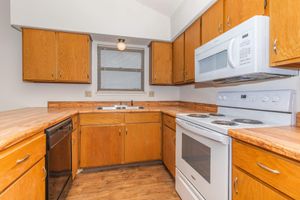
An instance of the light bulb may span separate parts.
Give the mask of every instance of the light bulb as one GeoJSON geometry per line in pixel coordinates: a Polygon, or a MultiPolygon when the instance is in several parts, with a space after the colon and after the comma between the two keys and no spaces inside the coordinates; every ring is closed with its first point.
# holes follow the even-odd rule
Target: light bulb
{"type": "Polygon", "coordinates": [[[117,44],[117,48],[121,51],[125,50],[126,48],[125,39],[119,39],[117,44]]]}

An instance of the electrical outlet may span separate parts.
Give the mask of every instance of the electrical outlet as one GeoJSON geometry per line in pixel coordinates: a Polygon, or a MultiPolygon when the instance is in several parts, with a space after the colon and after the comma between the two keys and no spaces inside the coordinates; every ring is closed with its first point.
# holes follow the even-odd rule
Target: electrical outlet
{"type": "Polygon", "coordinates": [[[85,97],[92,97],[92,91],[85,91],[85,97]]]}
{"type": "Polygon", "coordinates": [[[148,97],[149,96],[150,97],[154,97],[155,96],[155,92],[153,91],[149,91],[148,97]]]}

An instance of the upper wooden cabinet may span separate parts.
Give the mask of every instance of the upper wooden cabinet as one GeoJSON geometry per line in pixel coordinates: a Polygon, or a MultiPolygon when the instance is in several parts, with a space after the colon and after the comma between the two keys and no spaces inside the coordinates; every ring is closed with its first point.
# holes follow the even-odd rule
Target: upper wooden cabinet
{"type": "Polygon", "coordinates": [[[27,81],[42,82],[59,82],[82,83],[90,83],[90,56],[91,52],[90,45],[90,38],[88,35],[58,32],[23,28],[23,80],[27,81]]]}
{"type": "Polygon", "coordinates": [[[175,84],[182,83],[183,83],[185,78],[184,75],[185,72],[183,71],[185,70],[184,63],[184,33],[178,37],[173,43],[173,81],[175,84]]]}
{"type": "Polygon", "coordinates": [[[172,43],[162,42],[152,42],[150,46],[151,50],[150,49],[151,54],[150,63],[150,84],[155,85],[171,85],[172,83],[172,43]]]}
{"type": "Polygon", "coordinates": [[[56,33],[51,31],[38,30],[28,29],[23,29],[23,79],[29,81],[52,81],[56,80],[56,33]]]}
{"type": "Polygon", "coordinates": [[[201,20],[200,18],[190,26],[185,32],[185,48],[184,52],[185,70],[184,79],[186,83],[189,82],[194,82],[195,72],[195,49],[199,47],[201,44],[201,20]]]}
{"type": "Polygon", "coordinates": [[[206,43],[212,39],[218,36],[224,32],[223,27],[224,29],[224,23],[223,25],[224,17],[224,0],[219,0],[203,14],[201,18],[202,18],[202,25],[201,32],[202,40],[202,44],[206,43]]]}
{"type": "Polygon", "coordinates": [[[244,21],[256,15],[264,15],[265,13],[266,1],[268,0],[225,0],[225,30],[228,30],[234,27],[244,21]]]}
{"type": "Polygon", "coordinates": [[[269,2],[270,25],[270,58],[272,66],[283,65],[288,65],[291,67],[300,67],[300,30],[300,15],[299,11],[300,5],[300,1],[290,0],[281,1],[279,0],[273,0],[269,2]]]}

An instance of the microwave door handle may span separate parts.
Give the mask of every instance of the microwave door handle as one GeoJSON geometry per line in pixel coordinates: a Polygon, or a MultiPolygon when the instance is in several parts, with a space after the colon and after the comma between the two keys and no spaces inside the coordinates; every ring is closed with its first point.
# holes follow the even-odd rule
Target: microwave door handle
{"type": "Polygon", "coordinates": [[[206,129],[202,128],[199,126],[196,127],[196,126],[188,122],[185,122],[179,119],[176,119],[176,121],[177,125],[178,125],[184,129],[193,133],[197,135],[200,135],[211,140],[221,143],[225,145],[226,145],[229,143],[228,138],[220,133],[215,133],[206,129]],[[203,131],[198,131],[201,130],[203,131]]]}
{"type": "Polygon", "coordinates": [[[227,53],[229,66],[233,68],[234,68],[236,67],[233,60],[233,50],[234,50],[233,48],[235,40],[236,39],[231,39],[233,40],[230,40],[228,47],[227,53]]]}

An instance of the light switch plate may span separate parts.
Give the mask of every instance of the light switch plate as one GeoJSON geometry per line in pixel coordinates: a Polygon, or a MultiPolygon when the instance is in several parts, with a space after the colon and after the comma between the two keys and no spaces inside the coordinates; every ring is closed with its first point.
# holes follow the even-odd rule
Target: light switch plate
{"type": "Polygon", "coordinates": [[[150,97],[154,97],[155,96],[155,92],[153,91],[149,91],[148,97],[149,96],[150,97]]]}
{"type": "Polygon", "coordinates": [[[85,91],[85,97],[92,97],[92,91],[85,91]]]}

